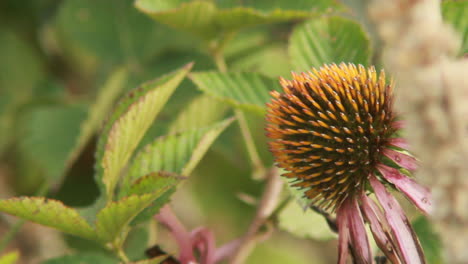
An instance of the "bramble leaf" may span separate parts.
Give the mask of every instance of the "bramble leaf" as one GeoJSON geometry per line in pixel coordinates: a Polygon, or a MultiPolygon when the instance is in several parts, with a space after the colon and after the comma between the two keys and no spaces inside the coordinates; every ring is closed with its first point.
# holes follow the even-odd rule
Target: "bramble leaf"
{"type": "Polygon", "coordinates": [[[135,158],[130,167],[128,174],[124,177],[119,196],[121,197],[136,193],[137,194],[147,193],[167,185],[173,186],[153,203],[151,207],[147,209],[136,218],[132,224],[134,224],[144,221],[156,213],[160,207],[169,201],[172,194],[175,190],[175,186],[182,178],[176,174],[188,176],[196,166],[214,141],[224,129],[232,123],[233,119],[228,119],[208,127],[190,130],[181,133],[159,138],[152,143],[146,146],[135,158]]]}
{"type": "Polygon", "coordinates": [[[104,127],[103,131],[98,143],[97,156],[97,180],[105,185],[105,193],[110,201],[113,197],[115,186],[122,170],[126,165],[136,147],[158,114],[169,98],[191,68],[193,64],[188,64],[179,70],[173,73],[154,81],[149,82],[134,90],[125,96],[117,107],[104,127]]]}
{"type": "Polygon", "coordinates": [[[187,130],[205,127],[211,125],[215,122],[220,120],[224,116],[228,109],[228,106],[225,104],[206,95],[200,95],[192,100],[178,115],[176,119],[170,124],[168,134],[170,134],[187,130]]]}
{"type": "Polygon", "coordinates": [[[289,51],[293,66],[299,71],[308,71],[312,67],[319,67],[324,64],[346,62],[351,62],[357,64],[368,65],[370,57],[370,45],[368,37],[359,24],[349,19],[338,17],[320,17],[322,18],[313,19],[303,24],[296,27],[290,38],[289,51]]]}
{"type": "Polygon", "coordinates": [[[269,102],[270,98],[269,92],[273,90],[279,90],[279,86],[278,82],[256,73],[231,73],[209,72],[198,72],[190,75],[190,79],[195,83],[200,90],[217,99],[228,103],[236,107],[252,111],[263,116],[266,110],[266,103],[269,102]]]}
{"type": "Polygon", "coordinates": [[[66,206],[59,201],[40,197],[21,197],[19,198],[13,198],[4,200],[0,200],[0,211],[28,220],[47,226],[52,227],[66,233],[93,240],[96,238],[93,228],[89,225],[83,217],[79,215],[76,210],[66,206]]]}
{"type": "Polygon", "coordinates": [[[217,137],[232,121],[232,119],[228,119],[213,126],[197,129],[187,131],[177,134],[170,135],[156,139],[154,142],[148,145],[136,156],[129,169],[128,175],[124,179],[124,186],[129,184],[132,181],[150,173],[163,171],[166,172],[180,174],[185,176],[191,173],[195,165],[204,154],[208,148],[217,137]]]}
{"type": "Polygon", "coordinates": [[[151,193],[140,195],[133,195],[125,197],[118,201],[109,203],[97,214],[96,227],[96,233],[100,241],[105,242],[112,242],[119,238],[123,240],[129,230],[128,225],[134,217],[135,217],[155,200],[167,191],[169,187],[161,188],[151,193]]]}
{"type": "Polygon", "coordinates": [[[312,7],[308,10],[288,10],[284,9],[264,10],[257,10],[251,7],[244,7],[229,5],[230,8],[218,8],[214,3],[207,1],[191,1],[191,2],[175,0],[138,0],[135,5],[139,10],[149,15],[157,21],[175,28],[181,30],[194,34],[205,39],[209,39],[236,31],[245,28],[263,24],[283,22],[308,18],[318,14],[312,7]]]}

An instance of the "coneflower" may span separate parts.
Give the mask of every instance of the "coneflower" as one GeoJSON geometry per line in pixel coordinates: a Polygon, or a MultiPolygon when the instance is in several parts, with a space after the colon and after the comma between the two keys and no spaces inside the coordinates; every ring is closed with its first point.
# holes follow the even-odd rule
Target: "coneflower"
{"type": "Polygon", "coordinates": [[[406,151],[407,144],[398,132],[404,124],[398,120],[393,107],[393,82],[387,82],[383,71],[378,75],[373,67],[367,70],[363,66],[343,63],[338,66],[334,64],[324,66],[318,70],[314,69],[307,73],[293,74],[293,80],[279,79],[284,92],[272,91],[273,100],[268,104],[267,125],[267,136],[272,139],[270,147],[278,166],[288,171],[283,176],[293,179],[292,186],[303,189],[305,197],[309,199],[312,205],[329,212],[335,212],[339,231],[338,262],[344,264],[351,248],[356,263],[372,263],[372,255],[365,229],[365,222],[369,224],[375,240],[388,259],[394,263],[408,263],[413,264],[425,262],[420,245],[402,209],[394,197],[388,192],[387,187],[401,191],[423,212],[428,213],[431,207],[430,193],[427,189],[419,185],[405,173],[416,169],[416,159],[406,151]],[[374,193],[380,205],[368,196],[374,193]]]}

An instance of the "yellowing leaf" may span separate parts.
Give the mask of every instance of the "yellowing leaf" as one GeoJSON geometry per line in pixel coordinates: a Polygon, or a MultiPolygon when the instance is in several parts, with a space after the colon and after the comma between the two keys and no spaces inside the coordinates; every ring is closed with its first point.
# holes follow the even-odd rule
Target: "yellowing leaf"
{"type": "Polygon", "coordinates": [[[128,232],[128,225],[135,216],[136,216],[147,207],[156,199],[167,191],[170,187],[164,187],[152,193],[148,193],[143,195],[133,195],[122,199],[116,202],[112,202],[108,204],[98,213],[96,223],[96,232],[100,241],[104,242],[112,242],[119,238],[123,240],[128,232]]]}
{"type": "Polygon", "coordinates": [[[0,211],[28,220],[47,226],[52,227],[66,233],[89,239],[95,239],[94,231],[90,225],[86,221],[76,210],[65,206],[59,201],[37,197],[23,197],[19,198],[13,198],[5,200],[0,200],[0,211]]]}

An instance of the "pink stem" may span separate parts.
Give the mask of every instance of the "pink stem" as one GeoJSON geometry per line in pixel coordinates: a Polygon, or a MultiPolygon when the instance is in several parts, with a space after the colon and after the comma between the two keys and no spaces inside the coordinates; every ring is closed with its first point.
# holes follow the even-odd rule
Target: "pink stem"
{"type": "Polygon", "coordinates": [[[177,242],[180,251],[179,254],[179,260],[182,264],[186,264],[192,262],[195,264],[196,260],[193,254],[192,246],[191,241],[191,234],[187,231],[185,227],[179,220],[168,205],[165,205],[159,212],[155,217],[159,222],[167,227],[171,232],[177,242]]]}

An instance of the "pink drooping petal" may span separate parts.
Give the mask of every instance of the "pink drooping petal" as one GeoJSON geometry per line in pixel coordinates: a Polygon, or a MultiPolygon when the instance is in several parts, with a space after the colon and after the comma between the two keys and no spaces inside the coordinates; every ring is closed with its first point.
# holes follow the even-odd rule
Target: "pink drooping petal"
{"type": "Polygon", "coordinates": [[[350,234],[348,217],[349,205],[348,198],[342,204],[338,210],[337,215],[337,223],[339,235],[338,244],[338,264],[345,264],[347,258],[349,254],[349,250],[348,245],[350,241],[350,234]]]}
{"type": "Polygon", "coordinates": [[[423,264],[425,262],[421,247],[402,209],[394,197],[387,191],[382,183],[373,175],[370,179],[371,185],[375,192],[376,196],[382,207],[385,213],[386,218],[396,241],[396,243],[401,253],[404,263],[413,264],[423,264]]]}
{"type": "Polygon", "coordinates": [[[400,152],[390,149],[383,149],[383,154],[387,157],[392,160],[400,166],[411,171],[413,171],[417,169],[417,161],[415,158],[400,152]]]}
{"type": "Polygon", "coordinates": [[[356,199],[350,199],[350,210],[347,212],[350,230],[351,246],[354,250],[357,263],[365,263],[372,264],[372,255],[362,215],[358,204],[356,199]]]}
{"type": "Polygon", "coordinates": [[[167,205],[162,207],[159,212],[155,217],[159,222],[167,227],[171,232],[177,242],[179,249],[179,261],[182,263],[188,263],[193,262],[194,264],[196,260],[193,254],[191,239],[191,234],[187,231],[185,227],[179,220],[172,211],[170,207],[167,205]]]}
{"type": "Polygon", "coordinates": [[[398,253],[395,246],[391,236],[388,232],[387,228],[388,224],[380,208],[376,205],[374,201],[364,194],[361,194],[361,200],[362,210],[365,217],[370,226],[372,234],[378,246],[389,260],[392,263],[400,263],[398,253]]]}
{"type": "Polygon", "coordinates": [[[401,138],[390,138],[389,140],[389,144],[390,144],[397,147],[404,149],[408,149],[409,148],[409,144],[408,143],[405,139],[401,138]]]}
{"type": "Polygon", "coordinates": [[[407,196],[420,210],[426,214],[431,214],[432,210],[432,199],[431,194],[429,190],[423,186],[418,184],[412,179],[400,173],[397,169],[389,167],[380,163],[377,168],[385,179],[389,182],[395,185],[396,188],[407,196]]]}
{"type": "Polygon", "coordinates": [[[392,123],[392,127],[398,129],[402,129],[406,127],[406,122],[401,120],[400,121],[396,121],[392,123]]]}
{"type": "Polygon", "coordinates": [[[200,228],[194,229],[191,233],[192,248],[196,248],[200,254],[200,264],[215,264],[215,238],[212,232],[208,228],[200,228]]]}

